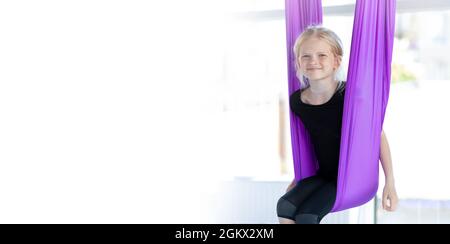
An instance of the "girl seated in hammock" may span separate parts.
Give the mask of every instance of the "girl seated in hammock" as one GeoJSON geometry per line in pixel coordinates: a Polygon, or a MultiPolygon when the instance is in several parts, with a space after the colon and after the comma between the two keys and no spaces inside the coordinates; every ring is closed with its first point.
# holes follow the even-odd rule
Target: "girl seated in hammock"
{"type": "MultiPolygon", "coordinates": [[[[277,205],[277,213],[280,223],[284,224],[305,223],[318,224],[333,208],[336,196],[342,118],[344,104],[345,82],[336,80],[336,75],[341,63],[343,52],[342,44],[338,36],[330,30],[322,27],[309,27],[297,39],[294,46],[297,76],[302,83],[302,88],[293,93],[290,97],[290,106],[292,110],[301,120],[310,135],[313,146],[319,165],[316,175],[303,179],[297,183],[294,179],[287,189],[287,193],[280,198],[277,205]],[[307,79],[308,84],[304,84],[303,76],[307,79]]],[[[385,175],[385,186],[383,190],[382,206],[384,210],[392,211],[396,209],[398,198],[396,192],[389,145],[384,130],[381,134],[380,159],[385,175]]]]}

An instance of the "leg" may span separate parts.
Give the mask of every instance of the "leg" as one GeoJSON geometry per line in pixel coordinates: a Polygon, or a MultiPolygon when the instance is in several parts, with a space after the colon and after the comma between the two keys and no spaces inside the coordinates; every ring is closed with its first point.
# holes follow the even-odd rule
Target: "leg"
{"type": "Polygon", "coordinates": [[[296,217],[295,223],[298,224],[319,224],[320,222],[319,216],[315,214],[297,214],[296,217]]]}
{"type": "Polygon", "coordinates": [[[295,224],[295,221],[290,219],[279,217],[278,220],[279,218],[279,223],[282,224],[295,224]]]}
{"type": "Polygon", "coordinates": [[[311,176],[313,177],[306,178],[297,183],[295,187],[293,188],[279,199],[277,206],[277,214],[281,223],[294,223],[296,214],[300,205],[312,194],[323,186],[329,182],[318,176],[311,176]]]}
{"type": "Polygon", "coordinates": [[[295,219],[297,224],[319,224],[323,217],[331,211],[334,205],[336,197],[336,191],[337,185],[335,181],[330,181],[317,190],[317,191],[310,195],[310,197],[304,201],[302,205],[298,209],[298,211],[295,219]]]}
{"type": "Polygon", "coordinates": [[[281,197],[278,202],[277,205],[277,213],[279,218],[280,224],[295,224],[294,218],[297,211],[297,206],[296,206],[291,202],[283,197],[281,197]]]}

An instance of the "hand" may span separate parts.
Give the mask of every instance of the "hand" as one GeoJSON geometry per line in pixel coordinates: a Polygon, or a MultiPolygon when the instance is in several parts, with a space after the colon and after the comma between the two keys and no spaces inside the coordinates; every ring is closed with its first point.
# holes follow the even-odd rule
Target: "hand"
{"type": "Polygon", "coordinates": [[[383,190],[383,194],[382,205],[383,209],[389,211],[395,211],[398,203],[398,197],[396,191],[395,186],[393,183],[387,182],[383,190]]]}
{"type": "Polygon", "coordinates": [[[295,177],[294,179],[290,184],[287,189],[286,192],[289,192],[294,186],[295,188],[296,182],[295,177]]]}

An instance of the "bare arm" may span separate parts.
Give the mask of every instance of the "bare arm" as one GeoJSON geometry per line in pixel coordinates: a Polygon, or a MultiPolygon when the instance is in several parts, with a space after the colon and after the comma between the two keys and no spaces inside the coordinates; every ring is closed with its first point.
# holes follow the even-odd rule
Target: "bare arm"
{"type": "Polygon", "coordinates": [[[385,176],[386,183],[390,183],[394,184],[394,178],[392,162],[391,154],[389,144],[387,140],[387,138],[383,130],[381,135],[380,152],[380,159],[385,176]]]}
{"type": "Polygon", "coordinates": [[[388,140],[383,130],[381,134],[380,151],[380,159],[384,173],[385,177],[385,186],[383,190],[383,197],[382,201],[383,209],[390,211],[395,211],[398,202],[398,198],[395,187],[395,181],[394,177],[392,161],[390,149],[388,140]]]}

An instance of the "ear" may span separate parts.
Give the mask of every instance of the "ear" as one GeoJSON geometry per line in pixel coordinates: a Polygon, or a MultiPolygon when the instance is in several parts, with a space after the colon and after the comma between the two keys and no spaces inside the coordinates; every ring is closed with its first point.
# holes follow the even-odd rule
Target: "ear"
{"type": "Polygon", "coordinates": [[[339,69],[337,68],[341,65],[342,59],[342,58],[338,56],[335,56],[335,64],[334,69],[339,69]]]}

